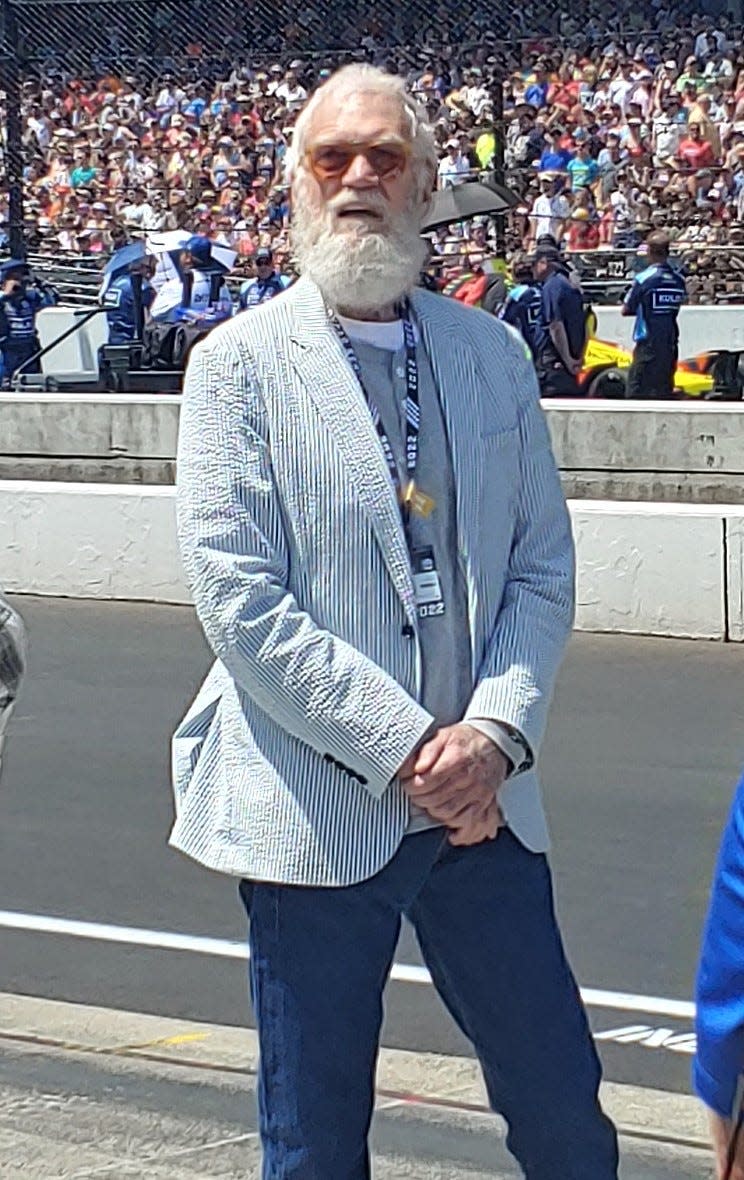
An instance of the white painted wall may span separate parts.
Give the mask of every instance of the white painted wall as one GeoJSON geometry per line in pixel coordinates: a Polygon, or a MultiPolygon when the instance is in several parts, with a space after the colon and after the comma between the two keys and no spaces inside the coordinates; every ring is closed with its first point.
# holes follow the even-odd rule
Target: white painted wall
{"type": "Polygon", "coordinates": [[[726,635],[724,540],[724,510],[717,507],[582,500],[570,502],[577,553],[577,628],[581,630],[724,639],[726,635]]]}
{"type": "Polygon", "coordinates": [[[176,539],[174,488],[165,486],[84,484],[0,480],[0,584],[9,591],[87,598],[130,599],[174,603],[191,601],[181,570],[176,539]]]}
{"type": "MultiPolygon", "coordinates": [[[[578,558],[577,629],[744,641],[744,507],[660,504],[581,500],[570,502],[578,558]]],[[[174,488],[167,486],[88,484],[0,480],[0,585],[10,591],[61,596],[185,603],[191,601],[180,566],[176,540],[174,488]]]]}

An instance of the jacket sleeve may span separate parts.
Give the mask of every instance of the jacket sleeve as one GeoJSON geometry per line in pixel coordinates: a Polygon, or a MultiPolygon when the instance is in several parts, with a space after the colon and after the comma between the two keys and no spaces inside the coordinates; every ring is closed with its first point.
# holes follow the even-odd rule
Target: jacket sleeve
{"type": "Polygon", "coordinates": [[[225,343],[219,329],[193,351],[185,380],[178,453],[177,506],[181,553],[200,621],[211,647],[242,690],[289,733],[313,747],[321,755],[357,772],[369,792],[379,798],[434,720],[386,671],[344,640],[317,625],[289,590],[290,543],[272,468],[266,416],[251,359],[225,343]]]}
{"type": "Polygon", "coordinates": [[[25,633],[21,618],[0,595],[0,754],[2,750],[3,735],[14,702],[18,693],[21,678],[25,668],[25,633]]]}
{"type": "Polygon", "coordinates": [[[744,1069],[744,776],[739,783],[724,832],[713,879],[710,903],[704,930],[696,983],[696,1016],[697,1050],[693,1065],[693,1082],[697,1093],[708,1106],[724,1117],[730,1116],[738,1076],[744,1069]]]}
{"type": "Polygon", "coordinates": [[[526,743],[530,755],[518,769],[528,770],[536,759],[546,725],[548,709],[562,655],[573,625],[575,562],[570,520],[552,451],[546,420],[540,404],[535,372],[524,345],[506,328],[512,338],[509,357],[513,364],[511,376],[519,393],[518,429],[519,469],[515,524],[504,593],[494,625],[488,650],[465,716],[494,719],[517,730],[526,743]]]}

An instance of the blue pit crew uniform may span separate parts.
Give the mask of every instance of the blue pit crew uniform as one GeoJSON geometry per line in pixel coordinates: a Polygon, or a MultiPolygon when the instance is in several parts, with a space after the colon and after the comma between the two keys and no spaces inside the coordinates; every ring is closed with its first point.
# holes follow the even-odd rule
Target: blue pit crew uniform
{"type": "Polygon", "coordinates": [[[669,399],[674,397],[674,376],[678,359],[678,328],[677,319],[680,307],[686,300],[686,286],[683,276],[668,262],[653,264],[637,275],[623,302],[626,314],[635,314],[636,318],[633,336],[635,343],[633,361],[628,374],[627,397],[634,399],[669,399]]]}
{"type": "Polygon", "coordinates": [[[537,353],[537,336],[541,305],[541,291],[538,284],[521,283],[511,289],[498,317],[518,330],[527,344],[535,360],[537,353]]]}
{"type": "MultiPolygon", "coordinates": [[[[54,305],[55,299],[51,292],[42,292],[34,288],[27,289],[22,290],[15,294],[0,293],[0,350],[3,366],[3,379],[6,383],[19,368],[39,350],[40,344],[36,326],[36,316],[43,307],[54,305]]],[[[0,283],[5,282],[15,268],[7,266],[0,269],[0,283]]],[[[39,373],[41,363],[37,360],[30,365],[26,365],[24,372],[39,373]]]]}
{"type": "MultiPolygon", "coordinates": [[[[103,300],[109,332],[108,344],[127,344],[136,338],[136,311],[132,275],[125,273],[113,279],[106,290],[103,300]]],[[[143,279],[141,297],[143,311],[151,309],[157,293],[151,284],[143,279]]]]}
{"type": "Polygon", "coordinates": [[[248,280],[241,286],[239,300],[239,310],[254,307],[268,301],[284,291],[290,286],[291,281],[288,277],[273,271],[266,279],[254,278],[248,280]]]}

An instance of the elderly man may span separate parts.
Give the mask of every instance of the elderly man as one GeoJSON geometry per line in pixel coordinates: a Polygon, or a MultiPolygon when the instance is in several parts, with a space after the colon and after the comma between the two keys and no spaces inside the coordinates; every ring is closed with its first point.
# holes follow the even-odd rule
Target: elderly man
{"type": "Polygon", "coordinates": [[[340,70],[314,94],[297,121],[292,153],[294,254],[302,277],[288,292],[216,329],[194,352],[185,384],[178,462],[179,538],[198,613],[217,661],[174,740],[175,846],[209,867],[237,877],[250,922],[251,984],[261,1048],[259,1098],[265,1179],[368,1180],[368,1141],[384,988],[405,914],[415,929],[435,986],[480,1057],[492,1106],[508,1121],[508,1145],[531,1180],[612,1180],[617,1174],[616,1134],[598,1105],[599,1065],[556,924],[546,857],[547,835],[534,768],[573,608],[573,560],[569,526],[531,364],[517,335],[494,318],[414,288],[428,252],[419,232],[436,179],[436,151],[424,115],[398,79],[365,65],[340,70]]]}
{"type": "Polygon", "coordinates": [[[23,624],[19,615],[12,609],[7,601],[0,594],[0,757],[2,753],[3,737],[18,690],[25,663],[25,640],[23,624]]]}

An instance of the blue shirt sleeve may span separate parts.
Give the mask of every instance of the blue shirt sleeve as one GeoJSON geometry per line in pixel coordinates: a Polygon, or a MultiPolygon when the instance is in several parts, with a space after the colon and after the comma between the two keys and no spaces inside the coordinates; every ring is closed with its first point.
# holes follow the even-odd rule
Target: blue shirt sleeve
{"type": "Polygon", "coordinates": [[[642,293],[641,285],[635,280],[624,297],[623,304],[631,313],[636,313],[639,307],[642,293]]]}
{"type": "Polygon", "coordinates": [[[714,876],[710,904],[704,931],[696,984],[696,1017],[697,1051],[693,1066],[693,1081],[696,1092],[706,1105],[724,1117],[730,1116],[738,1076],[744,1069],[744,776],[739,783],[724,832],[714,876]]]}
{"type": "Polygon", "coordinates": [[[547,281],[543,286],[541,296],[541,315],[543,322],[546,326],[559,321],[563,323],[561,314],[562,306],[562,287],[560,283],[547,281]]]}

